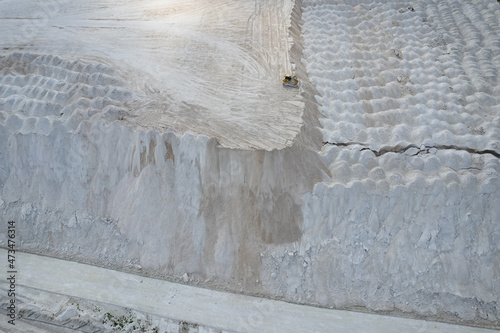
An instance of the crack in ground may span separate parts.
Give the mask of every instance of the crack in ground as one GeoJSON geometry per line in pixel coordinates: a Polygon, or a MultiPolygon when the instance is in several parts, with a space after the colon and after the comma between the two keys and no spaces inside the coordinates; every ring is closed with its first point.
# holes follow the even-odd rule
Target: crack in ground
{"type": "Polygon", "coordinates": [[[500,153],[490,149],[482,150],[478,150],[466,147],[461,147],[453,145],[435,145],[431,146],[425,145],[410,144],[405,146],[398,146],[400,145],[389,147],[385,146],[379,150],[375,150],[368,147],[367,148],[367,144],[356,142],[338,143],[334,143],[326,141],[322,143],[323,146],[330,145],[342,147],[346,147],[354,145],[362,146],[361,151],[368,150],[372,151],[377,157],[381,156],[388,153],[405,153],[408,149],[412,148],[416,148],[418,150],[414,153],[406,154],[409,156],[413,156],[423,152],[423,153],[428,154],[430,149],[443,150],[451,150],[464,151],[468,152],[472,154],[478,154],[482,155],[486,154],[490,154],[497,158],[500,158],[500,153]]]}

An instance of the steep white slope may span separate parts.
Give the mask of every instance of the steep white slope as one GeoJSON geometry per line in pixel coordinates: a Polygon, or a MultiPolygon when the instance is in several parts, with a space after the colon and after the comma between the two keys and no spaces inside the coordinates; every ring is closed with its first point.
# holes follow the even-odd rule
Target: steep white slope
{"type": "Polygon", "coordinates": [[[494,2],[418,1],[409,6],[400,2],[364,1],[303,1],[304,62],[311,81],[317,88],[324,144],[320,154],[330,174],[303,197],[303,235],[299,241],[285,246],[269,247],[264,255],[265,284],[298,301],[355,308],[362,305],[375,310],[411,312],[426,316],[439,316],[479,322],[483,320],[498,322],[498,297],[500,290],[495,278],[500,272],[500,196],[499,124],[500,106],[498,76],[500,69],[499,5],[494,2]]]}

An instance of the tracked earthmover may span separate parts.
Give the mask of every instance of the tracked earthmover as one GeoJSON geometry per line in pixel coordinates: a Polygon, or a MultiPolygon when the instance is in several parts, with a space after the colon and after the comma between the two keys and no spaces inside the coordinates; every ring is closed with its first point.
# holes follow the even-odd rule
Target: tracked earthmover
{"type": "Polygon", "coordinates": [[[283,86],[287,87],[291,87],[298,88],[299,86],[299,82],[296,76],[293,76],[289,74],[286,74],[283,80],[283,86]]]}

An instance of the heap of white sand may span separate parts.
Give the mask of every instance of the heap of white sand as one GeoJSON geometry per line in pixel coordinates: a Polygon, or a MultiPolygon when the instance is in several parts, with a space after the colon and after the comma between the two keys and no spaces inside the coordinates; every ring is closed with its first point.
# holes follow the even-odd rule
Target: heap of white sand
{"type": "Polygon", "coordinates": [[[54,2],[52,7],[30,2],[1,1],[0,10],[7,19],[0,28],[1,35],[14,36],[0,42],[0,209],[3,220],[17,221],[20,249],[206,286],[330,307],[397,313],[478,325],[500,327],[500,288],[495,278],[500,275],[500,85],[500,7],[497,2],[445,1],[419,0],[407,5],[396,1],[279,1],[249,5],[216,1],[101,3],[54,2]],[[301,90],[282,89],[279,76],[293,69],[302,79],[301,90]],[[18,29],[35,25],[37,30],[18,29]]]}

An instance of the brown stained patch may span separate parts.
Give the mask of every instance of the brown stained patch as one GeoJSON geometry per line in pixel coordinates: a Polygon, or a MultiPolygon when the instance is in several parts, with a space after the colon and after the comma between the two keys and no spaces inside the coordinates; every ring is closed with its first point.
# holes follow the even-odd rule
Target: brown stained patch
{"type": "Polygon", "coordinates": [[[145,146],[144,146],[140,154],[140,170],[142,171],[147,164],[147,158],[146,160],[147,150],[145,146]]]}
{"type": "Polygon", "coordinates": [[[363,108],[365,112],[365,113],[369,113],[369,114],[373,113],[373,107],[370,101],[364,100],[361,103],[363,108]]]}
{"type": "Polygon", "coordinates": [[[401,50],[395,49],[391,49],[388,51],[388,55],[391,57],[395,57],[400,60],[404,59],[403,58],[403,54],[401,50]]]}
{"type": "MultiPolygon", "coordinates": [[[[155,139],[151,139],[149,145],[149,149],[145,146],[143,147],[141,152],[140,153],[140,168],[138,171],[137,167],[134,167],[134,176],[138,176],[147,165],[151,164],[156,165],[155,152],[156,147],[157,143],[155,139]]],[[[133,148],[132,159],[132,164],[130,165],[133,165],[136,147],[133,148]]],[[[141,142],[141,146],[143,144],[142,140],[141,142]]]]}
{"type": "Polygon", "coordinates": [[[169,160],[170,158],[175,165],[175,158],[171,144],[167,141],[165,141],[164,144],[165,144],[166,152],[165,157],[165,161],[169,160]]]}
{"type": "MultiPolygon", "coordinates": [[[[362,88],[358,90],[359,95],[361,100],[363,100],[363,102],[373,99],[373,94],[371,90],[371,89],[366,88],[362,88]]],[[[370,113],[372,112],[371,110],[370,113]]]]}
{"type": "Polygon", "coordinates": [[[246,290],[253,290],[255,287],[255,281],[260,278],[260,270],[261,263],[259,254],[262,252],[263,248],[259,233],[256,212],[256,199],[252,192],[247,188],[240,188],[237,195],[238,199],[234,202],[244,202],[239,218],[233,220],[231,224],[231,230],[233,234],[234,245],[236,249],[236,254],[233,258],[233,273],[240,277],[240,281],[246,290]]]}
{"type": "Polygon", "coordinates": [[[263,241],[269,244],[273,243],[278,244],[297,241],[302,235],[301,226],[303,218],[301,208],[300,206],[293,202],[293,198],[290,194],[284,193],[277,198],[270,210],[264,210],[259,213],[259,221],[265,221],[265,223],[260,222],[259,225],[263,241]]]}
{"type": "Polygon", "coordinates": [[[266,231],[263,229],[261,229],[261,237],[267,244],[271,244],[273,243],[272,234],[266,234],[266,231]]]}
{"type": "Polygon", "coordinates": [[[206,159],[201,173],[202,195],[199,211],[205,219],[205,242],[203,262],[208,275],[217,276],[222,280],[229,281],[229,285],[237,289],[241,288],[250,293],[259,290],[259,286],[256,282],[260,277],[262,261],[260,255],[270,244],[280,244],[298,242],[302,236],[303,217],[299,199],[321,178],[322,165],[316,153],[297,146],[278,151],[265,152],[261,151],[241,151],[218,148],[215,143],[207,148],[206,159]],[[217,244],[229,243],[233,254],[228,264],[231,268],[229,273],[221,273],[214,259],[218,258],[220,251],[217,244]]]}
{"type": "MultiPolygon", "coordinates": [[[[130,163],[129,171],[132,171],[132,169],[134,165],[134,160],[136,148],[136,146],[133,147],[132,155],[130,163]]],[[[135,174],[135,169],[134,171],[134,176],[135,174]]]]}
{"type": "MultiPolygon", "coordinates": [[[[262,221],[260,216],[261,215],[257,216],[257,224],[258,230],[262,230],[262,221]]],[[[255,196],[252,190],[251,193],[254,197],[255,196]]],[[[262,237],[263,239],[265,238],[263,237],[262,237]]]]}
{"type": "Polygon", "coordinates": [[[265,151],[261,150],[262,151],[258,151],[258,163],[262,164],[264,160],[265,155],[265,151]]]}
{"type": "Polygon", "coordinates": [[[156,165],[155,154],[155,149],[157,144],[156,139],[152,138],[150,141],[148,154],[147,163],[150,164],[156,165]]]}

